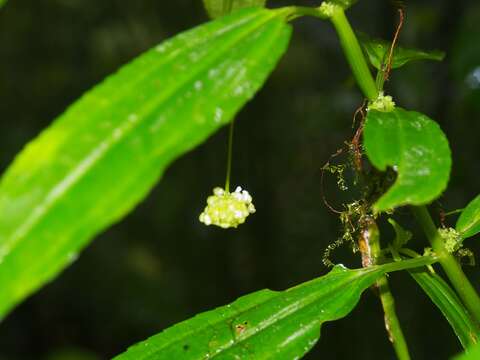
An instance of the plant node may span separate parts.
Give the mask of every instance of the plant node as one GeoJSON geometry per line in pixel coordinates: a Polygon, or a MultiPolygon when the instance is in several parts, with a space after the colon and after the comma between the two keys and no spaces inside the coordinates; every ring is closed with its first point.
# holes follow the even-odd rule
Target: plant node
{"type": "Polygon", "coordinates": [[[394,102],[392,97],[388,95],[384,95],[384,91],[380,91],[378,97],[374,100],[370,102],[367,109],[368,111],[373,110],[375,110],[383,112],[390,112],[394,110],[395,108],[395,102],[394,102]]]}
{"type": "Polygon", "coordinates": [[[330,2],[324,0],[318,9],[319,13],[328,18],[332,17],[336,10],[338,6],[330,2]]]}
{"type": "Polygon", "coordinates": [[[439,228],[438,231],[440,235],[444,242],[445,249],[450,253],[453,253],[457,251],[461,248],[463,239],[462,238],[459,232],[452,228],[439,228]]]}
{"type": "Polygon", "coordinates": [[[424,249],[423,256],[436,256],[436,255],[432,248],[431,247],[427,247],[425,248],[424,249]]]}

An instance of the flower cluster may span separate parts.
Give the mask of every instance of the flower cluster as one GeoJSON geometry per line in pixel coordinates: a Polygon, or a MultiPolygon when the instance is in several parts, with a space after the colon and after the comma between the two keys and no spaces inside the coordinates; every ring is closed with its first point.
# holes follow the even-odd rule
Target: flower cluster
{"type": "Polygon", "coordinates": [[[452,228],[441,228],[437,230],[444,241],[444,243],[445,247],[448,252],[453,253],[460,249],[462,247],[462,243],[463,239],[459,232],[452,228]]]}
{"type": "Polygon", "coordinates": [[[318,9],[320,13],[321,14],[327,18],[328,18],[332,17],[337,7],[338,6],[328,1],[324,1],[318,9]]]}
{"type": "Polygon", "coordinates": [[[385,112],[390,112],[394,110],[395,106],[395,102],[394,102],[392,97],[388,95],[384,95],[384,91],[381,91],[378,96],[375,100],[369,103],[368,110],[375,110],[385,112]]]}
{"type": "Polygon", "coordinates": [[[204,210],[199,216],[199,220],[206,225],[215,225],[225,229],[231,227],[235,228],[244,222],[248,216],[256,211],[252,201],[251,195],[245,190],[238,186],[233,193],[231,193],[219,187],[214,188],[213,193],[214,195],[208,197],[207,201],[207,205],[204,210]]]}

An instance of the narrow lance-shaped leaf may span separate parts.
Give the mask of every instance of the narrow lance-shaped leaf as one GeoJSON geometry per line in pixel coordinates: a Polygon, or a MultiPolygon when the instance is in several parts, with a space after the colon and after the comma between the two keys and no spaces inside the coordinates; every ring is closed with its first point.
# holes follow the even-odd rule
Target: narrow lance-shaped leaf
{"type": "Polygon", "coordinates": [[[442,313],[451,326],[458,338],[460,342],[465,349],[469,348],[478,343],[480,336],[480,329],[468,312],[456,294],[442,278],[436,274],[432,274],[424,270],[416,269],[409,271],[411,275],[442,313]]]}
{"type": "MultiPolygon", "coordinates": [[[[269,359],[286,360],[297,359],[309,351],[319,339],[321,325],[325,322],[339,319],[347,315],[356,305],[362,292],[373,284],[388,271],[414,266],[419,263],[410,261],[401,262],[355,270],[351,270],[338,266],[325,276],[281,292],[264,290],[245,296],[230,304],[201,314],[174,326],[147,340],[132,347],[126,352],[118,356],[113,360],[135,360],[206,359],[210,358],[221,359],[254,359],[258,360],[269,359]]],[[[423,262],[427,258],[412,260],[423,262]]]]}
{"type": "Polygon", "coordinates": [[[20,301],[54,276],[74,259],[77,253],[98,233],[120,219],[145,197],[171,161],[199,144],[220,127],[229,121],[262,85],[286,49],[292,28],[284,22],[285,10],[270,10],[255,8],[238,12],[179,35],[149,51],[82,97],[37,138],[17,157],[0,182],[0,317],[20,301]]]}
{"type": "Polygon", "coordinates": [[[203,2],[208,14],[211,18],[215,18],[223,16],[240,9],[255,6],[264,7],[266,3],[266,0],[203,0],[203,2]]]}
{"type": "Polygon", "coordinates": [[[456,225],[456,229],[460,234],[464,238],[472,237],[480,232],[480,194],[473,200],[472,200],[462,212],[458,220],[456,225]]]}
{"type": "MultiPolygon", "coordinates": [[[[366,54],[370,62],[376,69],[381,70],[387,60],[392,43],[384,40],[370,38],[367,34],[360,33],[359,38],[364,51],[366,54]]],[[[442,61],[445,56],[444,52],[435,50],[431,51],[427,51],[411,48],[405,48],[400,46],[396,46],[393,53],[392,65],[392,69],[401,67],[413,61],[427,60],[438,61],[442,61]]]]}
{"type": "Polygon", "coordinates": [[[405,110],[397,107],[392,112],[383,112],[374,110],[368,111],[364,132],[364,144],[367,156],[375,167],[383,172],[390,166],[397,172],[397,179],[391,187],[374,205],[374,210],[378,212],[389,210],[402,205],[421,205],[429,203],[439,196],[446,188],[449,178],[451,167],[451,154],[448,141],[438,124],[421,113],[405,110]]]}

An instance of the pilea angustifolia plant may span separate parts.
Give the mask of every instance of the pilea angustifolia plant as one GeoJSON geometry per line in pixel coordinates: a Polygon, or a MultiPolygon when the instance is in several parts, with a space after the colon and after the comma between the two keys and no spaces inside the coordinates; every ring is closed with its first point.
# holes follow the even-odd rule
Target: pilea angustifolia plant
{"type": "MultiPolygon", "coordinates": [[[[0,318],[26,297],[57,275],[96,234],[120,219],[145,197],[171,161],[199,144],[221,127],[231,122],[226,188],[215,188],[199,218],[203,223],[227,228],[240,226],[255,210],[251,195],[240,187],[230,193],[230,167],[234,116],[263,84],[287,48],[292,30],[291,21],[302,16],[312,16],[329,22],[334,26],[350,67],[365,100],[356,112],[358,130],[347,150],[350,159],[346,165],[324,167],[340,176],[347,166],[355,173],[355,185],[361,190],[362,197],[345,206],[340,217],[346,228],[341,241],[350,241],[360,250],[363,268],[351,270],[338,264],[326,275],[284,291],[263,290],[243,297],[230,304],[202,314],[174,326],[131,348],[115,359],[203,359],[212,357],[230,359],[296,359],[307,353],[319,341],[321,324],[346,316],[355,306],[364,290],[374,286],[381,300],[387,331],[398,359],[409,359],[410,355],[395,308],[386,273],[407,270],[442,313],[465,349],[475,346],[479,336],[480,298],[464,274],[458,258],[469,253],[463,246],[464,240],[480,232],[480,196],[475,199],[462,211],[454,228],[437,227],[426,208],[446,189],[451,169],[451,156],[448,141],[439,126],[427,116],[401,107],[383,88],[393,70],[415,60],[441,60],[441,53],[397,47],[399,27],[392,42],[371,39],[352,30],[345,13],[355,0],[330,0],[315,8],[292,6],[266,10],[264,0],[204,0],[206,8],[213,20],[166,41],[141,56],[83,96],[21,152],[3,176],[0,185],[0,318]],[[400,207],[409,207],[428,241],[424,255],[407,248],[412,234],[395,221],[395,210],[400,207]],[[397,237],[381,244],[377,223],[381,217],[387,217],[397,237]],[[448,282],[435,272],[437,265],[444,269],[448,282]]],[[[475,349],[464,357],[474,359],[479,350],[475,349]]]]}

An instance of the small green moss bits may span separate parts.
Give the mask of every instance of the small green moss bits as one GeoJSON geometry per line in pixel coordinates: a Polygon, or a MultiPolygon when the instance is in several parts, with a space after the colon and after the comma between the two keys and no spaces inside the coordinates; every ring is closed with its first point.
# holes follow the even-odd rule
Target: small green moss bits
{"type": "Polygon", "coordinates": [[[207,201],[207,205],[204,210],[200,215],[199,220],[206,225],[215,225],[225,229],[231,227],[235,228],[244,222],[248,216],[256,211],[252,201],[251,195],[245,190],[238,186],[232,194],[219,187],[214,188],[213,193],[214,195],[208,197],[207,201]]]}

